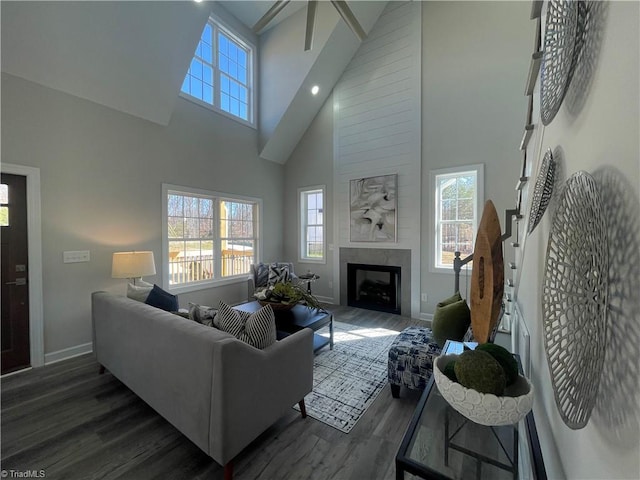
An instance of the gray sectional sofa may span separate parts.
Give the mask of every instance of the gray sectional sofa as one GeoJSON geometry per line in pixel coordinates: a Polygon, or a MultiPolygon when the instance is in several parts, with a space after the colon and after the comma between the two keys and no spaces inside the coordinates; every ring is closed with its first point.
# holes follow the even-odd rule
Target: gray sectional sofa
{"type": "Polygon", "coordinates": [[[304,329],[262,350],[257,349],[224,332],[128,298],[96,291],[92,296],[92,310],[94,351],[102,371],[108,370],[214,460],[224,466],[224,479],[232,478],[234,457],[295,404],[299,403],[304,418],[304,396],[312,390],[313,376],[313,337],[311,329],[304,329]]]}

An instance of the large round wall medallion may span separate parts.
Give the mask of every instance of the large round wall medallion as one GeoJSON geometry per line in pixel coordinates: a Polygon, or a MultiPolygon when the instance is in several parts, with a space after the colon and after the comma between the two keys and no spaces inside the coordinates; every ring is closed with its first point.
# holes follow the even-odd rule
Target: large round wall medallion
{"type": "Polygon", "coordinates": [[[548,125],[556,115],[561,105],[571,78],[575,62],[574,48],[576,44],[576,36],[578,29],[578,1],[572,0],[549,0],[546,19],[542,62],[541,67],[541,120],[544,125],[548,125]]]}
{"type": "Polygon", "coordinates": [[[565,184],[552,223],[547,248],[543,285],[542,306],[544,321],[544,343],[557,407],[564,422],[572,429],[582,429],[588,422],[597,398],[598,388],[605,357],[606,345],[608,289],[608,237],[599,190],[595,181],[588,173],[580,171],[571,176],[565,184]]]}
{"type": "Polygon", "coordinates": [[[532,233],[543,217],[552,195],[555,178],[555,161],[551,150],[549,148],[544,157],[540,169],[537,176],[534,188],[530,213],[528,223],[528,234],[532,233]]]}

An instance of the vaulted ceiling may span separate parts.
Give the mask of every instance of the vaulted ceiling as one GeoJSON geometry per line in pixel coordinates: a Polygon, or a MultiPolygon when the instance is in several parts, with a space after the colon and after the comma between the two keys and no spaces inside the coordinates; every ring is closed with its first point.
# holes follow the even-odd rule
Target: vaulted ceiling
{"type": "MultiPolygon", "coordinates": [[[[237,23],[251,27],[271,5],[270,1],[176,2],[159,1],[123,2],[44,2],[1,2],[1,71],[164,125],[169,123],[186,72],[203,28],[212,10],[220,12],[237,23]]],[[[286,161],[329,94],[360,43],[328,2],[319,2],[313,48],[309,53],[303,50],[307,2],[291,2],[259,37],[259,140],[258,151],[263,158],[281,163],[286,161]],[[309,90],[314,83],[320,86],[320,93],[313,97],[309,90]]],[[[367,33],[372,27],[387,2],[350,2],[351,8],[367,33]]]]}

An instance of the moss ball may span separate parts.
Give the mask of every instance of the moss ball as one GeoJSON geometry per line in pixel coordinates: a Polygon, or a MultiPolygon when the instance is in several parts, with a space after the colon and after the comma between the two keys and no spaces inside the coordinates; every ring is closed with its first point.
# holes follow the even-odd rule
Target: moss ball
{"type": "Polygon", "coordinates": [[[508,386],[513,384],[517,379],[519,375],[517,362],[513,355],[506,349],[498,345],[491,343],[485,343],[476,347],[476,350],[484,351],[488,353],[500,364],[504,371],[506,376],[506,385],[508,386]]]}
{"type": "Polygon", "coordinates": [[[454,360],[452,361],[451,361],[445,366],[443,370],[443,374],[448,377],[451,381],[458,383],[458,380],[455,373],[455,365],[456,361],[454,360]]]}
{"type": "Polygon", "coordinates": [[[481,393],[489,393],[499,396],[503,395],[506,384],[506,376],[504,370],[496,360],[488,353],[480,350],[469,350],[462,353],[458,358],[454,367],[455,373],[459,383],[468,388],[473,389],[481,393]]]}

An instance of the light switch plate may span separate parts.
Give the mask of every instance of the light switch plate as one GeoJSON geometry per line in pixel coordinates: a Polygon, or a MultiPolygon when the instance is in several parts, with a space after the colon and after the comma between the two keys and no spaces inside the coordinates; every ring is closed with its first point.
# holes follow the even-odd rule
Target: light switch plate
{"type": "Polygon", "coordinates": [[[63,252],[63,263],[73,263],[90,262],[90,253],[89,249],[84,251],[67,251],[63,252]]]}

